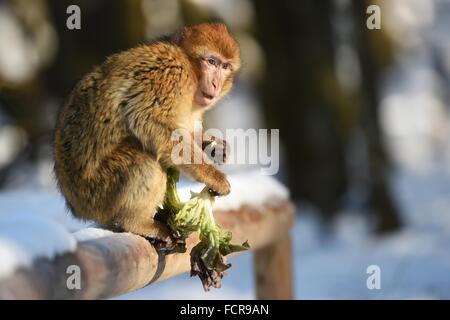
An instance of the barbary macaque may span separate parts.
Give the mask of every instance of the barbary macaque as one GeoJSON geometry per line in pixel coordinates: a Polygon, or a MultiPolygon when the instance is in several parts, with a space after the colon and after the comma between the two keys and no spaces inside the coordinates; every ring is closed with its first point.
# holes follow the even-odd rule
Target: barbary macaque
{"type": "Polygon", "coordinates": [[[230,34],[223,23],[205,23],[183,29],[171,36],[111,56],[101,65],[96,67],[75,86],[59,115],[55,135],[55,172],[58,184],[70,211],[77,217],[151,238],[167,239],[169,231],[162,224],[154,219],[155,213],[164,200],[166,189],[167,170],[174,165],[183,174],[192,179],[203,183],[219,195],[227,195],[230,191],[230,185],[225,174],[218,169],[196,143],[191,152],[202,152],[204,156],[201,163],[191,163],[174,164],[171,158],[171,150],[176,142],[171,140],[171,132],[180,128],[192,132],[194,123],[201,120],[204,113],[231,90],[234,75],[240,67],[240,49],[238,43],[230,34]]]}

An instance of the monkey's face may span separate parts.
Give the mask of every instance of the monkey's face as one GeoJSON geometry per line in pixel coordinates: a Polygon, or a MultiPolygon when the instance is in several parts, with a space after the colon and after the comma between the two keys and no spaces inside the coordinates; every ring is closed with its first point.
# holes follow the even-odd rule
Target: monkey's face
{"type": "Polygon", "coordinates": [[[198,62],[199,63],[198,70],[198,87],[194,96],[194,104],[201,107],[208,107],[215,103],[228,89],[226,84],[233,73],[233,64],[229,61],[217,53],[211,52],[199,57],[198,62]]]}

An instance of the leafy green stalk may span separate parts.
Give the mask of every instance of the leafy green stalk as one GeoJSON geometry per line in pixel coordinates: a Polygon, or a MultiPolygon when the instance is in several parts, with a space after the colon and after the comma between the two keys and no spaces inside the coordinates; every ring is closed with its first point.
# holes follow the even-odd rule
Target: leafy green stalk
{"type": "MultiPolygon", "coordinates": [[[[224,271],[232,265],[225,263],[223,257],[231,253],[249,249],[247,241],[241,245],[231,245],[232,233],[221,228],[215,221],[212,208],[214,203],[214,198],[209,191],[208,188],[204,188],[200,193],[191,192],[191,199],[184,203],[180,201],[176,188],[176,184],[179,178],[179,172],[175,169],[170,169],[168,175],[166,197],[163,207],[164,220],[178,238],[184,241],[193,231],[199,231],[200,242],[191,250],[191,275],[198,275],[202,282],[205,290],[208,291],[211,286],[220,287],[220,281],[224,274],[224,271]]],[[[185,251],[185,243],[183,242],[184,248],[178,250],[180,253],[185,251]]]]}

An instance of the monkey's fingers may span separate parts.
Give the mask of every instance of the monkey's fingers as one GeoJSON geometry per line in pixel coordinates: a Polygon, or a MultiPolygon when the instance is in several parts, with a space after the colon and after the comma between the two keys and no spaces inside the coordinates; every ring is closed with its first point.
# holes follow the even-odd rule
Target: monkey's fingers
{"type": "Polygon", "coordinates": [[[211,195],[218,196],[224,196],[229,194],[231,190],[231,186],[227,179],[226,178],[224,174],[222,178],[221,176],[214,184],[208,185],[208,187],[211,191],[211,195]]]}
{"type": "Polygon", "coordinates": [[[146,238],[150,243],[158,252],[162,252],[163,253],[168,254],[172,252],[175,246],[171,241],[166,241],[158,238],[150,237],[146,237],[146,238]]]}
{"type": "Polygon", "coordinates": [[[182,253],[186,252],[186,245],[184,240],[178,239],[172,239],[169,241],[163,240],[158,238],[150,237],[146,237],[146,238],[155,249],[158,252],[167,255],[175,253],[182,253]]]}
{"type": "Polygon", "coordinates": [[[223,162],[220,164],[224,164],[226,163],[228,159],[229,149],[229,144],[225,141],[227,140],[221,140],[220,143],[220,147],[219,152],[220,150],[220,155],[219,159],[223,162]]]}
{"type": "Polygon", "coordinates": [[[208,190],[209,194],[213,197],[220,196],[220,194],[216,191],[210,188],[208,190]]]}
{"type": "Polygon", "coordinates": [[[220,165],[225,164],[227,160],[227,156],[228,152],[227,151],[228,145],[225,140],[214,140],[210,141],[203,141],[202,146],[204,152],[205,152],[209,159],[211,159],[215,163],[220,165]]]}

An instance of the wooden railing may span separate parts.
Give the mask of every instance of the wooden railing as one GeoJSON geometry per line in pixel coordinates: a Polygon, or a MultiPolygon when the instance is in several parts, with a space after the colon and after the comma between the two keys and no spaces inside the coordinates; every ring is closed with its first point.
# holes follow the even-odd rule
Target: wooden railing
{"type": "MultiPolygon", "coordinates": [[[[194,233],[187,241],[188,251],[183,254],[159,255],[150,243],[142,237],[127,233],[116,233],[105,237],[80,242],[74,252],[66,253],[51,259],[41,258],[34,262],[31,268],[20,268],[10,277],[0,280],[0,299],[102,299],[117,296],[140,288],[190,270],[190,250],[198,241],[198,236],[194,233]],[[67,270],[70,265],[79,266],[81,278],[80,287],[69,289],[67,284],[68,276],[67,270]]],[[[214,211],[215,217],[220,225],[233,232],[233,243],[241,243],[248,240],[254,253],[256,299],[291,299],[293,294],[291,256],[291,242],[289,232],[294,220],[294,207],[287,199],[268,199],[264,204],[256,206],[242,205],[239,210],[214,211]]]]}

